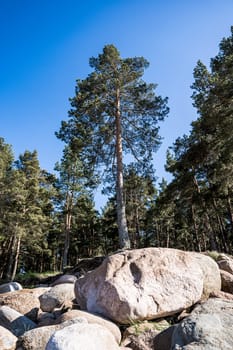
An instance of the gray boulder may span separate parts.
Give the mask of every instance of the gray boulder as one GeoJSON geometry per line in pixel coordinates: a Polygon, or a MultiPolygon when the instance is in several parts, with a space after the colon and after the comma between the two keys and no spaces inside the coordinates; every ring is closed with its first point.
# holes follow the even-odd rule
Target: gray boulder
{"type": "Polygon", "coordinates": [[[45,349],[46,350],[101,350],[119,350],[120,348],[111,332],[110,332],[104,327],[98,324],[73,324],[73,325],[66,327],[61,330],[55,332],[51,337],[45,349]]]}
{"type": "Polygon", "coordinates": [[[56,285],[43,294],[39,296],[40,306],[42,311],[47,312],[51,312],[56,308],[58,308],[62,306],[62,304],[70,302],[75,298],[74,289],[74,285],[69,283],[62,283],[64,284],[60,284],[56,285]]]}
{"type": "MultiPolygon", "coordinates": [[[[86,323],[88,322],[84,319],[80,317],[81,318],[77,318],[70,320],[69,320],[57,325],[55,325],[40,327],[30,330],[26,332],[20,337],[19,337],[17,345],[20,347],[19,350],[44,350],[50,338],[53,334],[56,331],[64,328],[73,324],[80,323],[86,323]]],[[[69,350],[69,348],[65,349],[69,350]]]]}
{"type": "Polygon", "coordinates": [[[14,291],[19,290],[23,289],[22,288],[21,284],[17,282],[11,282],[7,283],[0,285],[0,294],[14,291]]]}
{"type": "Polygon", "coordinates": [[[12,332],[17,337],[21,335],[27,331],[36,327],[36,324],[27,317],[14,310],[7,306],[1,306],[0,309],[0,326],[2,326],[6,328],[12,332]]]}
{"type": "Polygon", "coordinates": [[[40,306],[38,296],[44,292],[45,292],[45,288],[35,288],[33,289],[24,289],[16,291],[9,293],[0,294],[0,305],[3,305],[8,306],[13,309],[26,316],[32,320],[32,321],[36,322],[38,313],[40,306]]]}
{"type": "Polygon", "coordinates": [[[56,279],[51,285],[51,287],[52,287],[59,284],[68,283],[74,284],[76,282],[77,278],[75,275],[74,275],[67,274],[63,275],[56,279]]]}
{"type": "Polygon", "coordinates": [[[215,298],[211,298],[204,303],[197,306],[193,311],[190,316],[184,319],[174,330],[172,335],[171,348],[173,350],[192,350],[196,349],[203,350],[233,350],[233,302],[215,298]]]}
{"type": "Polygon", "coordinates": [[[155,336],[154,341],[154,349],[159,350],[171,350],[171,348],[172,336],[174,331],[177,326],[178,325],[174,325],[170,327],[169,327],[161,332],[157,335],[155,336]]]}

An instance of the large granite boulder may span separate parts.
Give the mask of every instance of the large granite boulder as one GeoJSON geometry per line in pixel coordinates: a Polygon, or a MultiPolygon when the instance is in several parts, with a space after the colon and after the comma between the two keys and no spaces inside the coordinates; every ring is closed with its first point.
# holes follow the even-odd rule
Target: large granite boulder
{"type": "Polygon", "coordinates": [[[17,337],[7,329],[1,326],[0,327],[0,349],[5,350],[15,350],[16,348],[17,337]]]}
{"type": "MultiPolygon", "coordinates": [[[[86,319],[80,318],[74,318],[74,319],[66,321],[60,324],[47,326],[45,327],[40,327],[30,330],[26,332],[21,336],[19,337],[17,345],[18,345],[19,349],[20,350],[44,350],[50,338],[54,333],[56,331],[64,328],[73,324],[80,323],[87,323],[86,319]]],[[[65,349],[69,350],[69,348],[65,349]]]]}
{"type": "Polygon", "coordinates": [[[112,322],[101,317],[84,311],[78,310],[70,310],[70,311],[63,313],[60,317],[59,316],[55,322],[57,324],[63,323],[63,322],[74,319],[75,318],[83,318],[90,324],[98,324],[104,327],[110,331],[113,335],[114,336],[117,343],[120,343],[121,339],[121,333],[118,326],[112,322]]]}
{"type": "Polygon", "coordinates": [[[90,312],[100,314],[119,323],[128,324],[136,320],[149,320],[175,314],[189,307],[199,301],[206,292],[219,291],[221,283],[219,269],[217,265],[211,258],[204,256],[178,250],[165,248],[147,248],[129,251],[126,251],[107,257],[102,264],[98,268],[76,281],[75,288],[75,293],[76,299],[81,308],[90,312]],[[206,268],[201,264],[207,264],[212,267],[206,268]],[[211,285],[207,288],[206,284],[211,280],[211,285]]]}
{"type": "Polygon", "coordinates": [[[70,302],[75,298],[74,290],[74,286],[73,283],[62,283],[64,284],[59,284],[52,287],[46,292],[43,294],[39,296],[40,306],[41,310],[45,312],[51,312],[56,308],[58,308],[62,306],[62,304],[70,302]]]}
{"type": "Polygon", "coordinates": [[[10,331],[17,337],[21,335],[27,331],[36,327],[36,324],[31,320],[27,317],[21,314],[15,310],[7,306],[1,306],[0,309],[0,326],[7,328],[10,331]]]}
{"type": "Polygon", "coordinates": [[[110,332],[104,327],[98,324],[73,324],[73,325],[66,327],[61,330],[55,332],[51,337],[45,349],[46,350],[101,350],[119,350],[120,348],[111,332],[110,332]]]}
{"type": "Polygon", "coordinates": [[[180,349],[187,350],[193,350],[197,349],[202,350],[233,350],[233,302],[214,298],[212,298],[204,303],[197,306],[193,311],[190,316],[184,319],[174,330],[171,343],[171,349],[176,350],[180,349]]]}
{"type": "Polygon", "coordinates": [[[30,330],[27,331],[18,338],[18,342],[17,345],[19,346],[20,350],[44,350],[46,345],[48,341],[52,335],[56,330],[60,329],[58,326],[54,325],[44,327],[40,327],[30,330]]]}
{"type": "Polygon", "coordinates": [[[35,321],[37,320],[37,317],[40,306],[39,300],[38,298],[40,294],[44,293],[46,289],[44,288],[36,288],[34,289],[24,289],[12,292],[6,293],[0,295],[0,305],[3,305],[8,306],[13,309],[26,316],[32,320],[35,321]]]}

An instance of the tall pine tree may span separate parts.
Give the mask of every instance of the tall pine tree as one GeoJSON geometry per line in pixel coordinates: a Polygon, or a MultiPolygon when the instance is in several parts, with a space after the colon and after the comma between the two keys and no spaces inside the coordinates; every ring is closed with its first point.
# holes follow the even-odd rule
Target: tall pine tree
{"type": "Polygon", "coordinates": [[[149,65],[148,61],[142,57],[127,58],[123,59],[114,45],[106,45],[99,56],[90,58],[90,65],[93,70],[86,79],[77,80],[75,97],[71,101],[72,108],[69,112],[69,122],[63,122],[60,130],[57,136],[78,150],[88,166],[93,168],[105,166],[108,170],[112,170],[115,178],[117,202],[117,216],[120,248],[130,248],[130,242],[127,228],[123,187],[123,154],[131,153],[137,161],[142,163],[145,169],[151,164],[152,155],[157,149],[160,142],[158,121],[162,121],[168,112],[167,99],[163,99],[155,94],[156,84],[148,84],[141,79],[145,70],[149,65]]]}

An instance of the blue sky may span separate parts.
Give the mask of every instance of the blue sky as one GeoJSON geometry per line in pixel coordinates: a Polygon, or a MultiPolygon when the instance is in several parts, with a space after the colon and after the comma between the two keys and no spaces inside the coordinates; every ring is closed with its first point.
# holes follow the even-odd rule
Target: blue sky
{"type": "Polygon", "coordinates": [[[66,119],[69,106],[69,97],[73,97],[76,79],[86,77],[90,71],[88,62],[91,56],[98,56],[105,44],[115,44],[123,57],[143,56],[151,63],[145,75],[145,80],[158,84],[157,93],[169,97],[170,115],[161,126],[161,134],[164,138],[163,143],[155,158],[156,175],[160,178],[166,175],[164,169],[166,149],[180,136],[189,131],[191,121],[196,118],[196,113],[192,106],[190,85],[193,81],[192,73],[198,58],[208,65],[211,58],[218,54],[218,45],[222,38],[230,35],[230,27],[233,23],[233,0],[109,0],[104,1],[98,0],[0,0],[0,34],[1,44],[0,67],[0,118],[1,126],[0,135],[8,143],[12,145],[16,158],[26,150],[37,150],[41,167],[52,172],[55,162],[60,160],[64,146],[53,134],[59,129],[61,120],[66,119]]]}

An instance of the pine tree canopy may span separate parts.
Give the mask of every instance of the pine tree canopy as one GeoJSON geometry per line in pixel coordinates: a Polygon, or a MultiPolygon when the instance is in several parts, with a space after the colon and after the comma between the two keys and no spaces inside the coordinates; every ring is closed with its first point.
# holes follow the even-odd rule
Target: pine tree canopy
{"type": "Polygon", "coordinates": [[[167,104],[167,100],[155,95],[156,84],[148,84],[142,80],[143,73],[149,65],[148,61],[141,57],[130,58],[122,59],[117,49],[112,45],[108,45],[103,48],[103,53],[96,58],[92,57],[89,62],[93,71],[85,80],[77,80],[76,92],[75,97],[70,100],[72,108],[69,112],[69,118],[68,122],[63,122],[60,130],[57,136],[67,143],[70,143],[79,150],[82,149],[82,154],[85,160],[88,160],[88,164],[112,166],[116,152],[116,113],[118,108],[120,109],[122,140],[122,147],[125,154],[130,153],[138,160],[147,160],[151,159],[152,152],[156,150],[160,142],[158,122],[164,119],[168,112],[167,104]]]}

